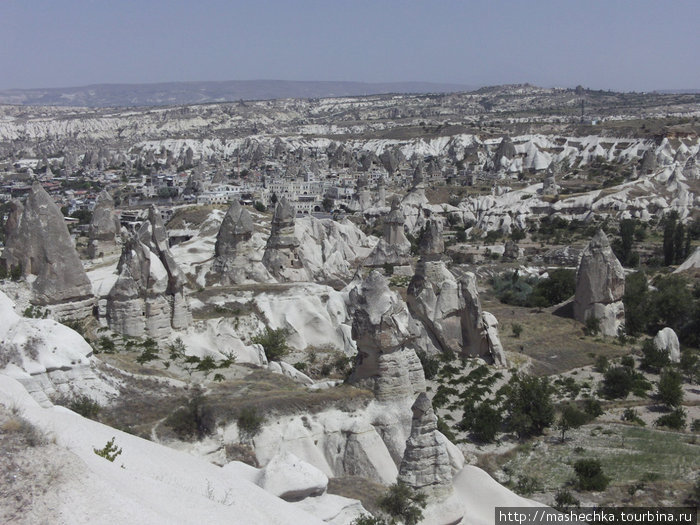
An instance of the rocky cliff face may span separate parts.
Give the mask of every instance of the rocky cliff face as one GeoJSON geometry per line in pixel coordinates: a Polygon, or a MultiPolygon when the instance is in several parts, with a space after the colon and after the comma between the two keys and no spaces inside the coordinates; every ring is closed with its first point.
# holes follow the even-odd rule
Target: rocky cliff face
{"type": "Polygon", "coordinates": [[[83,267],[59,208],[39,183],[35,181],[23,207],[20,203],[13,203],[6,226],[6,244],[0,262],[8,271],[14,267],[21,267],[23,276],[37,276],[32,285],[33,298],[32,303],[40,305],[52,305],[59,308],[61,317],[83,317],[90,314],[93,301],[92,287],[83,267]]]}
{"type": "Polygon", "coordinates": [[[272,221],[271,231],[262,261],[269,272],[280,281],[304,281],[311,279],[298,252],[300,242],[295,235],[295,212],[293,207],[283,196],[277,204],[272,221]]]}
{"type": "Polygon", "coordinates": [[[624,325],[624,306],[622,301],[624,293],[625,278],[622,266],[612,251],[607,237],[603,231],[599,230],[592,239],[584,251],[577,271],[576,290],[574,302],[574,318],[583,323],[590,317],[594,317],[599,320],[601,333],[608,336],[616,336],[620,327],[624,325]]]}
{"type": "Polygon", "coordinates": [[[107,298],[107,320],[111,329],[125,335],[138,337],[147,336],[159,339],[168,338],[172,329],[185,329],[192,321],[184,291],[184,276],[175,262],[167,246],[167,234],[159,213],[153,206],[149,212],[149,220],[144,223],[137,234],[131,236],[126,242],[117,268],[119,276],[107,298]]]}
{"type": "Polygon", "coordinates": [[[89,231],[89,235],[88,254],[90,258],[94,258],[117,251],[120,238],[121,227],[115,211],[114,201],[107,191],[103,190],[98,196],[93,213],[89,231]]]}

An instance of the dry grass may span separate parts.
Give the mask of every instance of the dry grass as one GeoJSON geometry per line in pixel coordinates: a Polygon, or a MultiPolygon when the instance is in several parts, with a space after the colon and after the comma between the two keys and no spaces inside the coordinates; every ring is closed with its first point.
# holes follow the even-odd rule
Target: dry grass
{"type": "Polygon", "coordinates": [[[578,459],[595,458],[601,461],[605,474],[611,478],[610,487],[603,493],[583,493],[583,499],[600,504],[614,504],[629,503],[637,505],[652,503],[655,497],[661,496],[671,504],[682,504],[684,496],[690,490],[696,474],[700,468],[699,444],[688,433],[660,431],[655,429],[614,423],[594,422],[569,433],[570,437],[562,444],[556,436],[542,437],[520,446],[508,453],[495,457],[481,458],[481,462],[492,472],[500,470],[514,481],[523,474],[534,473],[543,482],[545,494],[534,496],[540,501],[550,503],[552,494],[558,489],[568,484],[574,476],[573,465],[578,459]],[[630,490],[630,487],[639,487],[639,491],[630,490]]]}
{"type": "Polygon", "coordinates": [[[343,477],[333,478],[329,480],[328,489],[328,493],[343,496],[349,498],[360,500],[364,508],[369,512],[376,515],[381,511],[377,503],[379,499],[386,491],[386,487],[374,481],[365,478],[352,476],[353,477],[343,477]]]}
{"type": "Polygon", "coordinates": [[[483,309],[495,315],[499,322],[499,335],[506,352],[521,353],[532,361],[531,373],[538,375],[550,375],[593,364],[597,355],[604,355],[611,358],[629,354],[630,348],[616,344],[616,339],[610,338],[584,336],[582,329],[583,325],[572,319],[554,315],[551,309],[542,309],[517,307],[503,304],[486,293],[481,295],[483,309]],[[514,323],[522,325],[523,330],[519,338],[513,336],[512,327],[514,323]]]}
{"type": "Polygon", "coordinates": [[[288,378],[263,370],[255,370],[243,378],[226,381],[212,386],[207,396],[207,404],[213,408],[218,422],[231,422],[243,408],[251,407],[268,416],[296,413],[316,413],[331,407],[349,411],[363,408],[373,398],[373,394],[369,391],[346,385],[324,390],[311,391],[288,378]]]}
{"type": "MultiPolygon", "coordinates": [[[[0,406],[0,523],[36,523],[37,513],[42,507],[38,502],[49,491],[58,491],[61,482],[62,471],[53,459],[57,449],[56,445],[52,444],[43,432],[18,414],[0,406]]],[[[47,523],[51,522],[50,511],[40,512],[47,523]]]]}

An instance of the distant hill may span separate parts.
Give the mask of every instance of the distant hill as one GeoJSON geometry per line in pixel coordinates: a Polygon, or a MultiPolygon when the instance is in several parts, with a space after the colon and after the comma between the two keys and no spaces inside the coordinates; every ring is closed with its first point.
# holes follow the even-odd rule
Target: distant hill
{"type": "Polygon", "coordinates": [[[421,82],[372,83],[356,82],[258,80],[203,82],[177,82],[146,84],[99,84],[87,86],[62,88],[0,90],[0,104],[102,107],[149,106],[189,104],[245,100],[261,100],[285,98],[311,98],[353,96],[393,93],[445,93],[473,90],[475,86],[421,82]]]}

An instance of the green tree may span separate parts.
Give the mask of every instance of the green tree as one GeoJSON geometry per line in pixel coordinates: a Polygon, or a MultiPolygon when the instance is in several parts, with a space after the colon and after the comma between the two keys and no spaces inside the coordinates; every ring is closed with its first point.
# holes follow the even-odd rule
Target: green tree
{"type": "Polygon", "coordinates": [[[678,219],[678,213],[674,210],[664,218],[663,254],[664,252],[664,264],[668,266],[674,263],[675,252],[674,245],[676,227],[678,219]]]}
{"type": "Polygon", "coordinates": [[[626,367],[620,365],[615,367],[610,367],[605,373],[601,392],[603,396],[609,399],[626,398],[632,390],[634,382],[633,373],[626,367]]]}
{"type": "Polygon", "coordinates": [[[685,428],[686,424],[686,419],[687,413],[682,407],[678,407],[671,412],[671,413],[661,416],[654,422],[654,426],[661,426],[676,430],[681,430],[685,428]]]}
{"type": "Polygon", "coordinates": [[[585,490],[600,491],[605,490],[610,480],[604,473],[600,461],[596,459],[580,459],[574,465],[574,469],[577,476],[578,486],[580,490],[585,490]]]}
{"type": "Polygon", "coordinates": [[[287,330],[282,328],[276,329],[271,329],[267,326],[264,332],[258,334],[251,339],[253,343],[259,344],[263,347],[266,356],[269,361],[278,361],[289,352],[289,349],[286,340],[288,334],[287,330]]]}
{"type": "Polygon", "coordinates": [[[425,494],[414,491],[409,487],[401,482],[397,482],[389,487],[387,492],[378,502],[379,508],[394,518],[400,519],[406,525],[416,525],[423,517],[423,510],[427,503],[427,498],[425,494]]]}
{"type": "Polygon", "coordinates": [[[613,247],[615,254],[623,266],[630,267],[634,267],[638,265],[639,261],[639,256],[633,249],[636,227],[637,229],[637,221],[633,219],[623,219],[620,223],[619,233],[620,239],[613,243],[613,247]]]}
{"type": "Polygon", "coordinates": [[[646,331],[650,316],[648,285],[646,275],[642,270],[628,275],[625,280],[625,289],[623,300],[625,311],[625,332],[629,335],[633,336],[646,331]]]}
{"type": "Polygon", "coordinates": [[[503,418],[501,414],[501,410],[490,402],[484,401],[475,409],[471,427],[472,431],[472,435],[476,441],[483,443],[489,443],[494,441],[495,437],[500,430],[503,423],[503,418]]]}
{"type": "Polygon", "coordinates": [[[575,271],[568,269],[556,269],[550,272],[549,276],[545,279],[538,281],[532,292],[531,303],[535,306],[546,307],[558,304],[575,294],[575,271]]]}
{"type": "Polygon", "coordinates": [[[640,363],[640,367],[644,370],[651,372],[657,373],[664,367],[670,364],[670,359],[668,353],[665,351],[657,348],[654,344],[652,339],[647,339],[643,344],[641,349],[643,356],[640,363]]]}
{"type": "Polygon", "coordinates": [[[665,368],[661,373],[657,389],[657,395],[660,401],[669,407],[677,407],[682,403],[684,395],[682,385],[682,378],[680,373],[672,369],[665,368]]]}
{"type": "Polygon", "coordinates": [[[585,412],[580,410],[574,405],[570,403],[564,407],[557,422],[557,426],[561,433],[561,441],[565,442],[565,433],[570,430],[578,428],[584,424],[589,420],[589,416],[585,412]]]}
{"type": "Polygon", "coordinates": [[[553,388],[546,377],[537,377],[514,374],[505,389],[504,407],[507,415],[507,427],[516,433],[519,438],[523,438],[541,434],[545,428],[551,425],[554,420],[554,407],[552,401],[553,388]]]}

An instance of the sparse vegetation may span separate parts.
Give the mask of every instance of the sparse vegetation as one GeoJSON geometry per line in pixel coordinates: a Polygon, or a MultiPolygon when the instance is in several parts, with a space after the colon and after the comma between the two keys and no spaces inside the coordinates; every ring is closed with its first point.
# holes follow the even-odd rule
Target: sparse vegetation
{"type": "Polygon", "coordinates": [[[93,448],[94,453],[99,456],[102,457],[111,462],[114,462],[117,457],[122,453],[122,449],[115,445],[115,437],[112,437],[112,439],[108,441],[102,449],[93,448]]]}
{"type": "Polygon", "coordinates": [[[267,327],[264,332],[260,333],[252,338],[253,343],[259,344],[263,347],[266,356],[269,361],[276,361],[288,354],[289,350],[286,340],[288,334],[286,330],[282,328],[276,329],[271,329],[267,327]]]}
{"type": "Polygon", "coordinates": [[[215,427],[215,423],[213,411],[206,401],[205,397],[199,393],[195,393],[186,403],[175,410],[165,421],[165,425],[171,428],[180,439],[186,440],[190,440],[194,438],[200,439],[212,433],[215,427]]]}
{"type": "Polygon", "coordinates": [[[575,462],[574,468],[577,478],[577,485],[580,490],[589,491],[600,491],[605,490],[611,480],[604,474],[600,460],[594,459],[582,459],[575,462]]]}
{"type": "Polygon", "coordinates": [[[423,493],[414,491],[401,482],[397,482],[389,487],[388,491],[378,502],[379,507],[391,517],[400,520],[406,525],[416,525],[423,517],[423,510],[427,503],[427,498],[423,493]]]}
{"type": "Polygon", "coordinates": [[[237,422],[240,434],[244,441],[250,441],[253,437],[259,433],[264,422],[264,416],[260,414],[256,408],[248,406],[242,409],[238,415],[237,422]]]}

